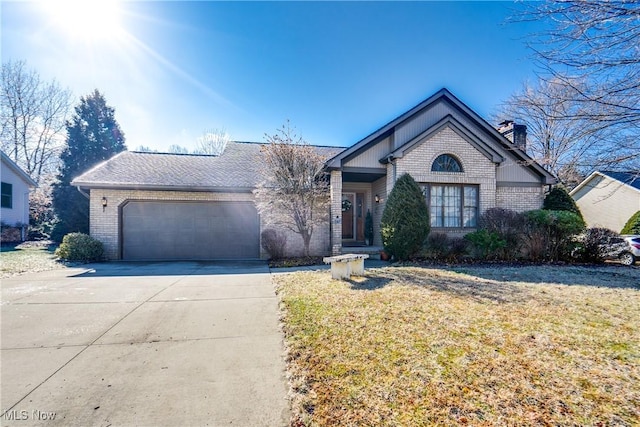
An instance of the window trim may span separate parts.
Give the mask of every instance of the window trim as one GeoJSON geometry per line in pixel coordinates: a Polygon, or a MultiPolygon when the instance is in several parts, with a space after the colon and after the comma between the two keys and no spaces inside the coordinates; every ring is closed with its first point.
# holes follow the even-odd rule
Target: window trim
{"type": "Polygon", "coordinates": [[[431,167],[431,172],[444,173],[464,173],[464,169],[462,163],[458,157],[452,154],[448,153],[442,153],[435,158],[432,162],[431,167]],[[436,165],[439,159],[443,158],[447,157],[452,160],[453,160],[459,169],[460,170],[444,170],[436,169],[436,165]]]}
{"type": "MultiPolygon", "coordinates": [[[[463,229],[468,230],[478,229],[478,224],[480,212],[480,184],[464,183],[449,183],[429,182],[420,184],[423,189],[423,193],[429,210],[430,226],[432,229],[443,230],[459,230],[463,229]],[[460,205],[458,213],[460,220],[461,226],[445,226],[439,227],[431,224],[431,215],[432,211],[431,200],[431,190],[432,186],[451,187],[455,187],[460,188],[460,205]],[[464,214],[465,206],[465,187],[470,187],[475,188],[475,214],[476,224],[472,226],[464,226],[464,214]]],[[[444,216],[444,204],[442,207],[444,216]]]]}
{"type": "Polygon", "coordinates": [[[13,209],[13,183],[1,182],[0,191],[0,205],[2,208],[13,209]],[[5,188],[8,188],[8,192],[5,192],[5,188]],[[8,200],[8,203],[5,204],[5,200],[8,200]]]}

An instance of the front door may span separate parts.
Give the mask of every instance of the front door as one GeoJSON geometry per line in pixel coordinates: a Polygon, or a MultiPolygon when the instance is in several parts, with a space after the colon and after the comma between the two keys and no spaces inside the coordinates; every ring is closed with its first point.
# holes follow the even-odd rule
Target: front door
{"type": "Polygon", "coordinates": [[[346,241],[353,241],[364,242],[364,220],[363,215],[364,193],[343,193],[342,198],[342,238],[346,241]]]}

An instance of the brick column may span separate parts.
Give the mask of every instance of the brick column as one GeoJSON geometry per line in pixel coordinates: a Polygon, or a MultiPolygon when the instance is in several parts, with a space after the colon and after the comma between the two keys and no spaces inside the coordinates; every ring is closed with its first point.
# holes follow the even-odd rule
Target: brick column
{"type": "Polygon", "coordinates": [[[338,255],[342,253],[342,176],[341,171],[331,171],[330,185],[331,187],[331,241],[332,255],[338,255]]]}

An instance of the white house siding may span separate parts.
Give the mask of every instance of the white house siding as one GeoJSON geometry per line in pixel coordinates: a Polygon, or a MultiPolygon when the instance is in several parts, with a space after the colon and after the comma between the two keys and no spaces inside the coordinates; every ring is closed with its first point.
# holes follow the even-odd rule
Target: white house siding
{"type": "Polygon", "coordinates": [[[12,208],[1,208],[1,219],[2,223],[12,226],[21,225],[25,225],[29,223],[29,193],[30,189],[27,183],[8,166],[3,161],[0,176],[1,181],[7,183],[12,184],[12,208]]]}
{"type": "Polygon", "coordinates": [[[611,178],[595,175],[584,186],[572,195],[583,216],[588,227],[603,227],[620,232],[630,217],[636,212],[640,210],[640,191],[611,178]]]}

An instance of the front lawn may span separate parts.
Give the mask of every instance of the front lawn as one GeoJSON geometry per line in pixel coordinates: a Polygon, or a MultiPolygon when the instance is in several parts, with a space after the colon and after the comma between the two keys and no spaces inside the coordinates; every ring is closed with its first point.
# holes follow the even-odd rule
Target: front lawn
{"type": "Polygon", "coordinates": [[[283,322],[288,350],[288,373],[292,389],[294,418],[292,425],[342,426],[379,425],[638,425],[640,421],[640,269],[616,266],[601,267],[549,266],[491,267],[473,266],[450,270],[414,267],[368,269],[366,277],[346,282],[331,280],[329,272],[302,272],[275,277],[283,311],[283,322]]]}
{"type": "Polygon", "coordinates": [[[26,242],[16,246],[2,245],[0,255],[0,277],[4,278],[27,272],[34,272],[50,270],[64,267],[64,265],[57,261],[57,257],[54,254],[54,246],[49,242],[26,242]]]}

